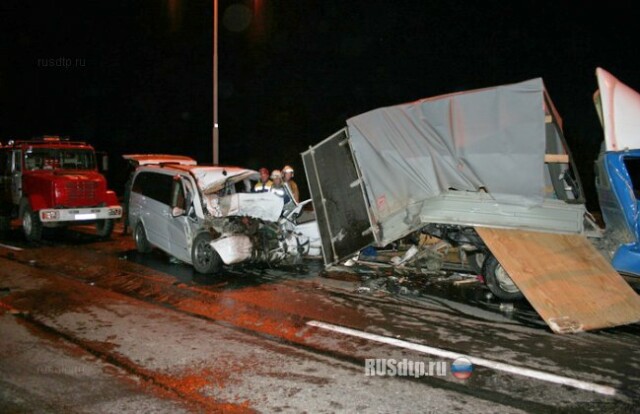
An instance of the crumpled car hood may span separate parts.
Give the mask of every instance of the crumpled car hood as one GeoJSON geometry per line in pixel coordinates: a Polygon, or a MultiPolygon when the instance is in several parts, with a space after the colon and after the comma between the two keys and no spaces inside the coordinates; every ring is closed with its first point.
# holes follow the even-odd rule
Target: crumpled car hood
{"type": "Polygon", "coordinates": [[[604,128],[606,151],[618,151],[640,149],[640,113],[640,94],[620,81],[607,71],[601,68],[597,68],[596,73],[599,89],[594,98],[599,115],[604,128]]]}

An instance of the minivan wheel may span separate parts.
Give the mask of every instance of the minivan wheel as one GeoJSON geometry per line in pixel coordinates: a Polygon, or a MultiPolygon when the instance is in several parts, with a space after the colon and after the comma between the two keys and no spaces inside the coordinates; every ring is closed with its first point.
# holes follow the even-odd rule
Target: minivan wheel
{"type": "Polygon", "coordinates": [[[207,274],[216,273],[220,271],[222,267],[222,260],[220,256],[210,244],[212,238],[209,233],[200,233],[195,239],[192,245],[192,263],[195,270],[200,273],[207,274]]]}
{"type": "Polygon", "coordinates": [[[31,210],[30,206],[26,206],[22,216],[22,225],[25,236],[28,241],[40,241],[42,238],[42,224],[39,218],[38,213],[31,210]]]}
{"type": "Polygon", "coordinates": [[[506,271],[494,256],[488,253],[483,265],[482,274],[484,276],[485,282],[490,291],[497,297],[503,300],[518,300],[524,298],[523,294],[513,281],[506,271]]]}
{"type": "Polygon", "coordinates": [[[152,246],[148,240],[146,234],[146,232],[141,221],[137,225],[135,230],[133,234],[136,247],[138,252],[143,253],[147,253],[151,252],[152,246]]]}

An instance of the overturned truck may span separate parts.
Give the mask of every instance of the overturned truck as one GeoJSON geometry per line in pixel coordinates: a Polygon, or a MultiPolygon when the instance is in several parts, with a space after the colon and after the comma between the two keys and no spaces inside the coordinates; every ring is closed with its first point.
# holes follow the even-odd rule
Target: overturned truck
{"type": "Polygon", "coordinates": [[[302,154],[303,160],[320,230],[325,264],[340,262],[368,246],[383,246],[412,235],[427,234],[459,247],[467,253],[470,262],[477,265],[491,291],[502,299],[513,299],[523,294],[556,333],[574,332],[640,321],[640,299],[587,238],[586,234],[598,234],[598,229],[586,211],[580,178],[563,134],[562,122],[540,78],[519,83],[440,96],[400,105],[376,109],[347,120],[347,126],[302,154]]]}

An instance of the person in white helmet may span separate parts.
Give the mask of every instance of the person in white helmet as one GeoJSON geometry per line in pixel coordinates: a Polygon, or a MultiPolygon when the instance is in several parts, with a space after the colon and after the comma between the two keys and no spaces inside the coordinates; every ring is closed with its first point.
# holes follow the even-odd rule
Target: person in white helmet
{"type": "Polygon", "coordinates": [[[281,197],[283,197],[285,206],[290,200],[289,196],[288,193],[284,187],[281,171],[279,170],[273,170],[270,177],[272,182],[271,186],[270,191],[281,197]]]}
{"type": "Polygon", "coordinates": [[[272,190],[275,186],[275,188],[282,188],[283,184],[282,178],[282,174],[280,170],[274,169],[271,173],[270,180],[271,178],[272,184],[272,190]]]}
{"type": "Polygon", "coordinates": [[[284,183],[289,189],[294,199],[296,204],[299,203],[299,191],[297,185],[293,179],[294,171],[292,167],[287,164],[282,170],[283,177],[284,183]]]}

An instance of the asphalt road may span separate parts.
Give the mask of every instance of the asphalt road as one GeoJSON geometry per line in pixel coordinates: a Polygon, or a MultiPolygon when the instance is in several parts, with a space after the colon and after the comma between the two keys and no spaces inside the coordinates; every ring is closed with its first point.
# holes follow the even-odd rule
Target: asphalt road
{"type": "Polygon", "coordinates": [[[595,332],[559,336],[552,333],[526,302],[499,303],[479,283],[455,283],[456,277],[406,276],[403,280],[365,271],[324,270],[320,262],[311,260],[298,267],[285,269],[248,266],[230,268],[214,278],[195,274],[189,265],[173,263],[158,250],[148,255],[136,254],[131,237],[115,233],[109,241],[98,240],[85,228],[50,234],[49,239],[37,245],[26,243],[16,229],[0,242],[0,412],[180,412],[250,411],[275,412],[552,412],[635,412],[640,380],[640,326],[633,325],[595,332]],[[444,368],[429,375],[390,376],[387,365],[366,375],[373,360],[444,368]],[[465,380],[451,375],[452,362],[462,356],[473,363],[473,374],[465,380]]]}

